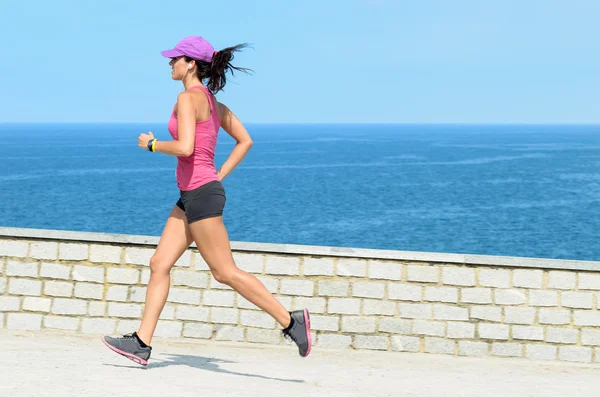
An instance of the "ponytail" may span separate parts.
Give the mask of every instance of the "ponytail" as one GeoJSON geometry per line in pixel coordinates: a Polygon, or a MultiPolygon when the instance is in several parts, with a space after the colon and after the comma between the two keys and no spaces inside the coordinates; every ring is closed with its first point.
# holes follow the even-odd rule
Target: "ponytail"
{"type": "MultiPolygon", "coordinates": [[[[212,62],[196,61],[198,78],[202,81],[208,78],[207,88],[214,94],[222,90],[226,84],[226,74],[229,70],[233,76],[235,71],[239,71],[248,73],[252,70],[249,69],[235,66],[230,63],[234,58],[234,53],[248,47],[248,44],[239,44],[239,45],[228,47],[220,51],[213,53],[212,62]]],[[[186,57],[186,60],[190,63],[191,59],[186,57]]]]}

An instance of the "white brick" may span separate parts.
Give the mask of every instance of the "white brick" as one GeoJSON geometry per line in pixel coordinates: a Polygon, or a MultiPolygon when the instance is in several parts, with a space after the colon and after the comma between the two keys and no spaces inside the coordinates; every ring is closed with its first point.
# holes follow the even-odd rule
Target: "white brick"
{"type": "MultiPolygon", "coordinates": [[[[13,311],[19,311],[20,303],[21,299],[17,297],[1,296],[0,297],[0,313],[2,312],[13,311]]],[[[2,314],[0,314],[0,317],[2,317],[2,314]]]]}
{"type": "Polygon", "coordinates": [[[387,337],[379,336],[368,336],[358,335],[354,337],[354,342],[353,344],[354,348],[358,349],[381,350],[386,351],[388,350],[389,340],[387,337]]]}
{"type": "Polygon", "coordinates": [[[331,316],[327,316],[311,315],[310,320],[311,325],[311,329],[317,331],[332,331],[336,332],[339,331],[340,322],[338,317],[331,316]]]}
{"type": "Polygon", "coordinates": [[[255,305],[250,302],[238,294],[236,297],[237,303],[237,308],[242,309],[258,310],[262,310],[255,305]]]}
{"type": "Polygon", "coordinates": [[[256,276],[267,289],[270,293],[275,294],[278,292],[279,282],[279,280],[275,278],[269,277],[260,276],[256,276]]]}
{"type": "Polygon", "coordinates": [[[108,305],[108,315],[111,317],[134,318],[141,317],[142,313],[142,306],[138,304],[130,303],[124,303],[110,302],[108,305]]]}
{"type": "Polygon", "coordinates": [[[107,303],[103,302],[91,301],[93,302],[89,302],[88,313],[89,316],[96,317],[103,317],[105,316],[106,308],[106,304],[107,303]]]}
{"type": "Polygon", "coordinates": [[[268,274],[279,275],[299,275],[300,258],[296,257],[290,257],[274,256],[268,255],[266,258],[265,272],[268,274]]]}
{"type": "Polygon", "coordinates": [[[565,344],[576,344],[579,336],[579,330],[575,329],[563,328],[554,328],[548,327],[546,330],[546,342],[565,344]]]}
{"type": "Polygon", "coordinates": [[[514,289],[495,289],[494,292],[494,300],[495,304],[500,305],[521,305],[526,303],[526,294],[524,290],[514,289]]]}
{"type": "Polygon", "coordinates": [[[468,286],[475,286],[475,269],[470,268],[444,267],[442,276],[443,284],[449,285],[468,286]]]}
{"type": "Polygon", "coordinates": [[[363,315],[379,315],[383,316],[387,315],[392,316],[396,315],[398,313],[397,306],[395,302],[376,300],[365,299],[363,302],[363,315]]]}
{"type": "Polygon", "coordinates": [[[224,308],[212,307],[211,310],[211,323],[232,324],[238,324],[238,316],[239,314],[238,309],[228,308],[224,308]]]}
{"type": "Polygon", "coordinates": [[[561,294],[561,303],[563,307],[569,308],[592,309],[593,307],[593,300],[594,294],[587,292],[572,292],[563,291],[561,294]]]}
{"type": "Polygon", "coordinates": [[[100,284],[82,283],[75,283],[75,289],[74,293],[75,297],[81,298],[92,299],[102,299],[103,296],[104,286],[100,284]]]}
{"type": "Polygon", "coordinates": [[[360,314],[360,300],[352,298],[330,298],[328,302],[328,313],[337,314],[360,314]]]}
{"type": "Polygon", "coordinates": [[[0,294],[4,294],[6,290],[7,280],[7,278],[4,278],[0,277],[0,294]]]}
{"type": "Polygon", "coordinates": [[[600,330],[592,329],[582,329],[581,340],[581,344],[583,345],[600,346],[600,330]]]}
{"type": "Polygon", "coordinates": [[[484,342],[460,341],[458,343],[458,353],[460,356],[479,357],[487,357],[489,349],[489,344],[484,342]]]}
{"type": "Polygon", "coordinates": [[[592,359],[592,348],[571,346],[559,346],[559,360],[571,362],[590,363],[592,359]]]}
{"type": "Polygon", "coordinates": [[[437,283],[439,280],[439,268],[436,266],[429,266],[407,265],[407,277],[408,281],[418,282],[422,282],[437,283]]]}
{"type": "Polygon", "coordinates": [[[467,308],[463,308],[449,305],[436,304],[438,305],[434,305],[434,319],[437,320],[463,321],[469,321],[469,312],[467,308]]]}
{"type": "Polygon", "coordinates": [[[376,319],[372,317],[345,316],[342,319],[342,332],[359,333],[371,333],[375,332],[376,326],[376,319]]]}
{"type": "Polygon", "coordinates": [[[522,357],[523,353],[523,345],[516,343],[492,343],[492,356],[509,357],[522,357]]]}
{"type": "Polygon", "coordinates": [[[275,327],[275,320],[269,315],[265,312],[241,310],[240,317],[240,324],[253,327],[265,328],[270,329],[275,327]]]}
{"type": "Polygon", "coordinates": [[[260,254],[254,254],[240,253],[234,252],[233,255],[234,261],[239,268],[249,273],[255,273],[259,274],[263,272],[264,265],[265,259],[264,255],[260,254]]]}
{"type": "Polygon", "coordinates": [[[513,270],[513,286],[519,288],[519,287],[526,288],[538,288],[538,289],[543,287],[543,270],[513,270]]]}
{"type": "Polygon", "coordinates": [[[105,245],[90,245],[90,262],[103,263],[120,263],[121,257],[122,247],[117,246],[105,245]]]}
{"type": "Polygon", "coordinates": [[[541,345],[533,344],[527,344],[526,347],[526,358],[533,360],[545,360],[543,361],[555,360],[557,355],[557,350],[558,350],[556,346],[541,345]]]}
{"type": "Polygon", "coordinates": [[[478,274],[478,280],[480,285],[484,287],[505,288],[510,288],[510,271],[501,269],[479,269],[478,274]]]}
{"type": "Polygon", "coordinates": [[[246,332],[246,338],[248,342],[258,343],[275,344],[280,344],[282,335],[279,330],[270,330],[250,328],[246,332]]]}
{"type": "Polygon", "coordinates": [[[54,298],[51,311],[54,314],[79,315],[83,315],[87,313],[87,300],[74,299],[54,298]]]}
{"type": "Polygon", "coordinates": [[[447,354],[454,355],[456,350],[456,342],[454,341],[441,338],[427,337],[425,339],[425,345],[424,349],[425,353],[440,354],[447,354]]]}
{"type": "Polygon", "coordinates": [[[571,314],[569,310],[540,309],[539,312],[539,324],[564,325],[569,324],[571,320],[571,314]]]}
{"type": "Polygon", "coordinates": [[[26,262],[8,261],[6,268],[6,276],[14,276],[33,277],[38,278],[38,263],[34,262],[26,262]]]}
{"type": "Polygon", "coordinates": [[[128,289],[130,287],[119,285],[121,286],[111,286],[107,289],[106,300],[109,301],[118,301],[125,302],[127,301],[128,289]]]}
{"type": "Polygon", "coordinates": [[[56,260],[58,255],[58,242],[34,242],[31,243],[29,255],[32,258],[39,259],[43,259],[56,260]]]}
{"type": "Polygon", "coordinates": [[[134,284],[138,283],[140,275],[140,271],[138,269],[122,268],[108,268],[107,272],[107,276],[106,280],[110,283],[121,284],[134,284]]]}
{"type": "Polygon", "coordinates": [[[19,295],[40,296],[42,288],[42,281],[13,278],[10,278],[8,286],[8,293],[14,295],[19,295]]]}
{"type": "MultiPolygon", "coordinates": [[[[306,308],[312,313],[325,313],[326,302],[325,298],[315,298],[295,297],[293,300],[292,310],[298,310],[306,308]]],[[[289,306],[284,305],[285,307],[289,306]]],[[[282,304],[284,303],[280,301],[282,304]]]]}
{"type": "Polygon", "coordinates": [[[337,276],[366,277],[367,262],[365,260],[357,259],[337,259],[337,276]]]}
{"type": "Polygon", "coordinates": [[[392,351],[409,352],[420,352],[420,338],[418,337],[406,336],[394,335],[390,337],[391,347],[392,351]]]}
{"type": "Polygon", "coordinates": [[[432,315],[432,304],[418,304],[404,303],[400,303],[399,307],[400,313],[400,317],[406,318],[421,319],[431,319],[432,315]]]}
{"type": "Polygon", "coordinates": [[[548,287],[552,289],[572,290],[576,289],[576,273],[572,272],[564,271],[549,271],[549,280],[548,287]]]}
{"type": "Polygon", "coordinates": [[[41,263],[40,277],[44,278],[69,280],[70,278],[71,266],[51,263],[41,263]]]}
{"type": "Polygon", "coordinates": [[[494,324],[478,323],[478,334],[480,339],[509,340],[509,325],[494,324]]]}
{"type": "Polygon", "coordinates": [[[198,288],[208,288],[208,275],[204,273],[194,272],[186,270],[174,270],[172,274],[173,274],[173,285],[178,286],[186,286],[198,288]]]}
{"type": "Polygon", "coordinates": [[[151,273],[150,269],[142,269],[141,275],[141,279],[140,283],[143,285],[147,285],[149,282],[151,273]]]}
{"type": "Polygon", "coordinates": [[[318,342],[318,346],[322,347],[337,348],[346,348],[350,346],[352,342],[352,337],[350,336],[334,334],[319,334],[317,342],[318,342]]]}
{"type": "MultiPolygon", "coordinates": [[[[226,290],[233,291],[233,288],[228,285],[219,282],[213,277],[215,276],[209,277],[206,275],[208,281],[208,279],[210,280],[209,287],[207,287],[207,288],[215,290],[226,290]]],[[[196,273],[201,275],[205,275],[204,273],[200,273],[196,272],[196,273]]]]}
{"type": "Polygon", "coordinates": [[[133,332],[134,330],[138,330],[141,324],[141,320],[126,320],[120,319],[122,320],[118,320],[117,327],[117,332],[120,336],[121,335],[127,334],[133,332]]]}
{"type": "Polygon", "coordinates": [[[0,240],[0,257],[19,257],[23,258],[27,256],[28,248],[28,243],[20,241],[6,240],[0,240]]]}
{"type": "Polygon", "coordinates": [[[502,310],[500,307],[486,306],[472,306],[470,310],[470,319],[479,320],[483,320],[497,322],[501,322],[502,318],[502,310]]]}
{"type": "Polygon", "coordinates": [[[579,272],[578,275],[579,281],[578,286],[580,290],[600,290],[600,274],[595,274],[579,272]]]}
{"type": "Polygon", "coordinates": [[[520,324],[529,325],[533,324],[535,319],[536,309],[532,308],[518,307],[505,307],[505,315],[504,322],[511,324],[520,324]]]}
{"type": "Polygon", "coordinates": [[[334,276],[334,260],[329,258],[316,258],[304,257],[303,260],[303,274],[306,276],[322,275],[325,276],[334,276]]]}
{"type": "Polygon", "coordinates": [[[414,320],[413,325],[412,334],[417,335],[440,336],[444,336],[446,332],[446,328],[445,323],[441,322],[428,321],[424,320],[414,320]]]}
{"type": "Polygon", "coordinates": [[[371,282],[357,282],[352,284],[352,295],[356,297],[383,299],[385,292],[385,284],[381,283],[371,282]]]}
{"type": "Polygon", "coordinates": [[[206,290],[204,293],[204,298],[203,302],[205,306],[233,307],[235,293],[230,291],[217,291],[206,290]]]}
{"type": "MultiPolygon", "coordinates": [[[[190,289],[174,288],[170,288],[167,301],[175,303],[182,303],[195,305],[199,305],[201,297],[201,292],[197,290],[190,289]]],[[[215,293],[217,291],[205,291],[205,296],[207,292],[215,293]]]]}
{"type": "Polygon", "coordinates": [[[88,255],[89,247],[87,244],[67,243],[59,243],[59,260],[77,260],[79,261],[88,259],[88,255]]]}
{"type": "Polygon", "coordinates": [[[43,312],[47,313],[50,311],[51,303],[51,299],[47,298],[30,297],[26,297],[23,301],[23,311],[30,311],[43,312]]]}
{"type": "Polygon", "coordinates": [[[178,305],[175,310],[175,318],[178,320],[189,320],[203,322],[208,322],[209,316],[209,308],[191,306],[183,305],[178,305]]]}
{"type": "Polygon", "coordinates": [[[447,327],[447,337],[454,339],[475,339],[475,324],[463,322],[448,322],[447,327]]]}
{"type": "Polygon", "coordinates": [[[85,334],[96,334],[109,335],[114,333],[116,326],[117,322],[115,319],[97,318],[89,319],[91,318],[83,318],[81,325],[81,332],[85,334]]]}
{"type": "Polygon", "coordinates": [[[198,338],[204,339],[208,339],[212,338],[213,330],[213,326],[208,324],[192,323],[185,323],[183,329],[183,337],[198,338]]]}
{"type": "Polygon", "coordinates": [[[176,267],[191,268],[192,258],[192,250],[188,249],[178,258],[174,265],[176,267]]]}
{"type": "Polygon", "coordinates": [[[56,316],[46,315],[43,320],[43,324],[45,328],[57,329],[66,330],[77,331],[79,324],[79,318],[74,318],[63,316],[56,316]]]}
{"type": "Polygon", "coordinates": [[[529,291],[529,305],[531,306],[558,307],[558,291],[534,290],[529,291]]]}
{"type": "Polygon", "coordinates": [[[157,325],[154,337],[155,336],[162,337],[166,337],[179,338],[182,333],[183,324],[181,322],[173,321],[158,321],[157,325]]]}
{"type": "Polygon", "coordinates": [[[86,266],[76,265],[73,269],[73,280],[78,281],[104,283],[104,268],[95,266],[95,267],[90,266],[86,266]]]}
{"type": "Polygon", "coordinates": [[[427,301],[441,302],[450,303],[458,303],[458,288],[452,287],[437,287],[429,286],[425,288],[425,293],[424,300],[427,301]]]}
{"type": "Polygon", "coordinates": [[[281,280],[280,293],[282,294],[298,296],[314,296],[314,281],[304,280],[284,279],[281,280]]]}
{"type": "Polygon", "coordinates": [[[583,311],[576,310],[574,313],[574,326],[589,326],[600,327],[600,312],[583,311]]]}
{"type": "Polygon", "coordinates": [[[46,281],[44,284],[44,294],[49,296],[72,297],[73,292],[74,285],[68,282],[50,281],[46,281]]]}
{"type": "Polygon", "coordinates": [[[512,339],[523,340],[544,341],[544,329],[541,327],[525,326],[521,326],[514,325],[512,328],[512,339]]]}
{"type": "Polygon", "coordinates": [[[6,328],[12,330],[20,330],[37,331],[41,329],[42,320],[43,316],[40,314],[18,313],[9,313],[7,317],[7,323],[6,328]]]}
{"type": "Polygon", "coordinates": [[[194,270],[197,271],[210,271],[210,269],[208,265],[202,257],[198,252],[193,252],[192,255],[193,260],[194,264],[194,270]]]}
{"type": "Polygon", "coordinates": [[[343,297],[348,296],[349,284],[348,282],[338,281],[318,281],[318,294],[321,296],[330,296],[343,297]]]}
{"type": "Polygon", "coordinates": [[[403,265],[399,263],[393,262],[385,262],[373,260],[369,260],[368,263],[369,270],[368,273],[369,278],[373,279],[390,280],[401,280],[402,274],[402,269],[403,265]]]}
{"type": "Polygon", "coordinates": [[[393,318],[381,318],[379,324],[379,332],[385,332],[397,334],[410,334],[412,326],[412,320],[405,320],[393,318]]]}
{"type": "Polygon", "coordinates": [[[215,338],[218,341],[244,341],[244,330],[245,329],[233,326],[216,325],[215,338]]]}
{"type": "Polygon", "coordinates": [[[125,262],[129,264],[133,264],[146,266],[150,266],[150,260],[154,254],[156,249],[145,248],[135,247],[127,247],[125,250],[125,262]]]}
{"type": "Polygon", "coordinates": [[[159,317],[160,320],[174,320],[175,318],[175,307],[169,304],[167,304],[163,309],[159,317]]]}
{"type": "Polygon", "coordinates": [[[491,289],[487,288],[462,288],[461,291],[461,302],[465,303],[488,304],[492,304],[492,293],[491,289]]]}
{"type": "Polygon", "coordinates": [[[423,287],[405,284],[393,283],[388,283],[388,298],[395,300],[409,301],[420,302],[421,300],[423,287]]]}

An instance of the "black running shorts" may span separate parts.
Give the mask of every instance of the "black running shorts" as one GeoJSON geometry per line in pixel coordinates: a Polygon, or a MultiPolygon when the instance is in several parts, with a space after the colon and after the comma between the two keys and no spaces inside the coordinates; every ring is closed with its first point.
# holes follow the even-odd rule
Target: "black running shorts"
{"type": "Polygon", "coordinates": [[[223,186],[220,181],[216,180],[205,184],[191,191],[180,191],[180,199],[175,204],[185,212],[188,224],[199,220],[211,217],[222,216],[226,200],[226,196],[223,186]]]}

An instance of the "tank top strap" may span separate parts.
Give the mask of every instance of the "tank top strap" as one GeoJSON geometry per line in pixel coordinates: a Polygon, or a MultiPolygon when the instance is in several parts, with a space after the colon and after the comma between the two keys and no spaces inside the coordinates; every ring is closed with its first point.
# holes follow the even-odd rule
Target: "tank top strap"
{"type": "Polygon", "coordinates": [[[187,91],[191,90],[195,88],[199,88],[203,90],[206,94],[209,101],[209,103],[211,110],[211,114],[215,114],[216,110],[215,98],[208,88],[205,87],[200,85],[196,85],[191,87],[186,90],[187,91]]]}

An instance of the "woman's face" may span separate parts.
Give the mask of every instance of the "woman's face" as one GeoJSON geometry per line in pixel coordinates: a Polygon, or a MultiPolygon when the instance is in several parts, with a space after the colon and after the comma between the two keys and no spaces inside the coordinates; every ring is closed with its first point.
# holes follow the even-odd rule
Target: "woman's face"
{"type": "Polygon", "coordinates": [[[184,56],[179,56],[181,57],[171,58],[169,64],[172,68],[172,79],[175,80],[182,80],[187,70],[189,64],[186,62],[184,56]]]}

